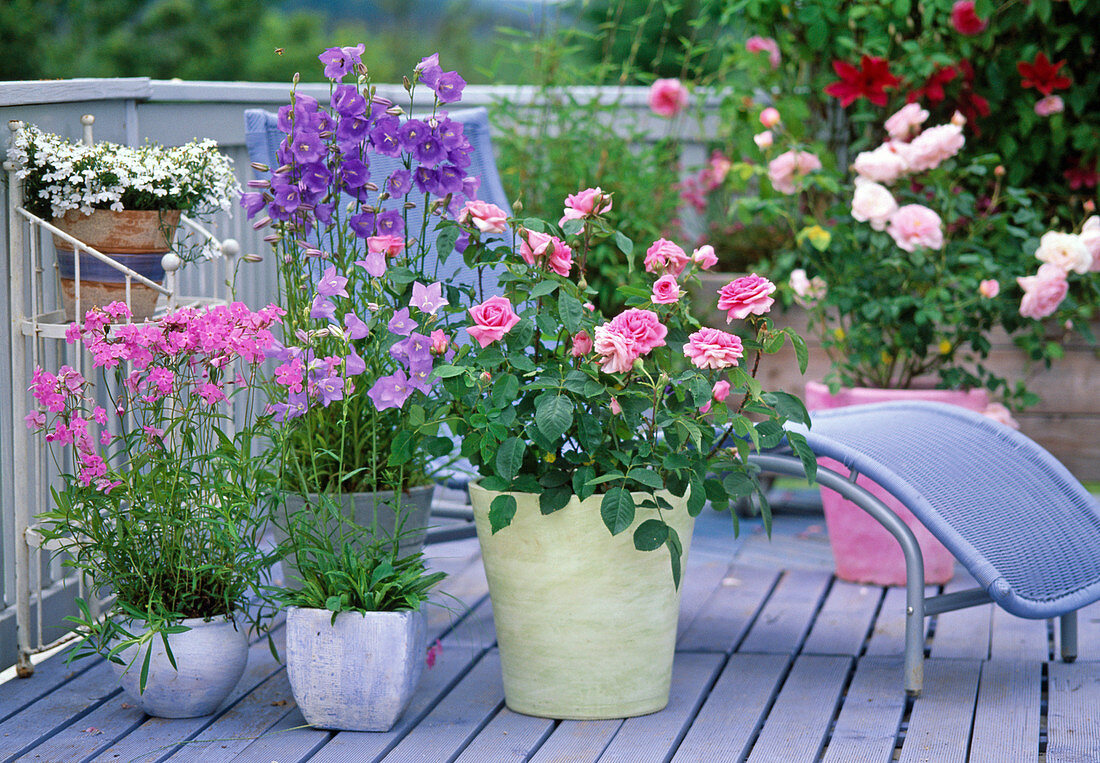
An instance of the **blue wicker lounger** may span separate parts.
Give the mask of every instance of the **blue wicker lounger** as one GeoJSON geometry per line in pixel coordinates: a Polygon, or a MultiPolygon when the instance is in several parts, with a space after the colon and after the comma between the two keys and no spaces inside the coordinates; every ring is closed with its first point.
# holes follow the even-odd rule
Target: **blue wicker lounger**
{"type": "MultiPolygon", "coordinates": [[[[905,554],[907,571],[906,690],[919,695],[923,676],[924,616],[991,602],[1015,615],[1035,619],[1061,617],[1061,654],[1067,663],[1076,657],[1076,610],[1100,598],[1100,505],[1054,457],[1027,437],[984,416],[953,406],[925,401],[849,406],[813,414],[811,430],[802,430],[816,455],[833,458],[852,470],[851,478],[820,468],[816,481],[844,495],[872,515],[897,538],[905,554]],[[859,473],[868,476],[905,505],[957,558],[980,584],[980,588],[925,599],[923,561],[913,533],[891,510],[854,482],[859,473]]],[[[801,477],[803,470],[796,457],[780,454],[759,454],[750,458],[764,470],[801,477]]]]}

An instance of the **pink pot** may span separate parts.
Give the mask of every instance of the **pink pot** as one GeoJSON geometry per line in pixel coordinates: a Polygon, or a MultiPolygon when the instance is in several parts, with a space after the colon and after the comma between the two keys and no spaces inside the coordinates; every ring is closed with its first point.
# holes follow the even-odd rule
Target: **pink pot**
{"type": "MultiPolygon", "coordinates": [[[[828,534],[834,555],[837,576],[844,580],[881,585],[903,585],[906,577],[904,556],[900,546],[891,534],[867,513],[832,490],[822,489],[822,498],[828,534]]],[[[877,403],[901,400],[921,400],[947,403],[980,412],[990,403],[988,393],[981,389],[970,390],[841,388],[835,396],[820,382],[807,382],[805,400],[808,410],[822,410],[866,403],[877,403]]],[[[860,476],[857,483],[879,498],[912,529],[922,551],[926,584],[944,584],[953,577],[954,557],[903,505],[866,477],[860,476]]],[[[819,459],[820,465],[847,476],[848,470],[833,459],[819,459]]]]}

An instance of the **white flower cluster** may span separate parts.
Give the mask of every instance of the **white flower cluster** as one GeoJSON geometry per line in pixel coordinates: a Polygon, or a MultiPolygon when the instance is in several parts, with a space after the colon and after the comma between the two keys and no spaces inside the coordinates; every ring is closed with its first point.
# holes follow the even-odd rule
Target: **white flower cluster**
{"type": "Polygon", "coordinates": [[[69,210],[78,209],[87,215],[97,208],[140,210],[180,209],[193,214],[211,213],[219,209],[227,212],[241,189],[232,171],[232,160],[217,150],[217,143],[209,139],[167,148],[154,143],[132,148],[102,141],[88,147],[29,126],[15,134],[7,157],[19,167],[17,177],[23,181],[27,192],[26,203],[30,210],[44,216],[61,217],[69,210]]]}

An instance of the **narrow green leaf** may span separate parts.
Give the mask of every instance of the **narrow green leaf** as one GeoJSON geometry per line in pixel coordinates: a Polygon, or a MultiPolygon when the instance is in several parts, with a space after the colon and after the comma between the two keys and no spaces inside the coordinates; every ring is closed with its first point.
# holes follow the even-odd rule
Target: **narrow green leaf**
{"type": "Polygon", "coordinates": [[[489,516],[492,535],[509,525],[514,517],[517,510],[517,503],[515,497],[510,494],[503,494],[494,498],[490,505],[489,516]]]}
{"type": "Polygon", "coordinates": [[[617,535],[630,527],[634,520],[635,514],[635,505],[632,495],[627,491],[619,486],[608,491],[601,503],[601,517],[612,535],[617,535]]]}
{"type": "Polygon", "coordinates": [[[682,562],[683,548],[677,532],[674,527],[668,526],[668,537],[665,543],[669,550],[670,554],[670,559],[674,583],[674,587],[678,589],[682,572],[682,562]]]}
{"type": "Polygon", "coordinates": [[[795,352],[798,365],[801,374],[805,374],[808,365],[809,353],[805,340],[795,331],[789,327],[785,327],[783,332],[790,340],[795,352]]]}
{"type": "Polygon", "coordinates": [[[664,544],[668,538],[669,530],[668,524],[658,519],[650,519],[643,522],[636,528],[633,538],[635,548],[640,551],[651,551],[655,550],[664,544]]]}
{"type": "Polygon", "coordinates": [[[690,489],[687,502],[687,510],[691,516],[696,517],[700,514],[706,502],[706,494],[703,482],[698,474],[692,473],[690,479],[690,489]]]}
{"type": "Polygon", "coordinates": [[[788,432],[787,437],[788,442],[800,460],[806,473],[807,480],[811,483],[815,483],[818,464],[816,455],[810,448],[804,436],[799,433],[792,432],[788,432]]]}

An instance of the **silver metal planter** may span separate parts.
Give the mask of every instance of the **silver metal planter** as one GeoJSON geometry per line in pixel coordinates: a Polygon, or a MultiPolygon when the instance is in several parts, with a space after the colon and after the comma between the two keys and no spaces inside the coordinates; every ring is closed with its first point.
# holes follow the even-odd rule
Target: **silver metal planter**
{"type": "Polygon", "coordinates": [[[294,697],[306,721],[319,728],[355,731],[387,731],[394,725],[408,706],[424,668],[427,642],[426,621],[421,611],[356,613],[340,613],[332,624],[332,612],[320,609],[292,607],[287,611],[286,632],[287,667],[294,697]]]}

